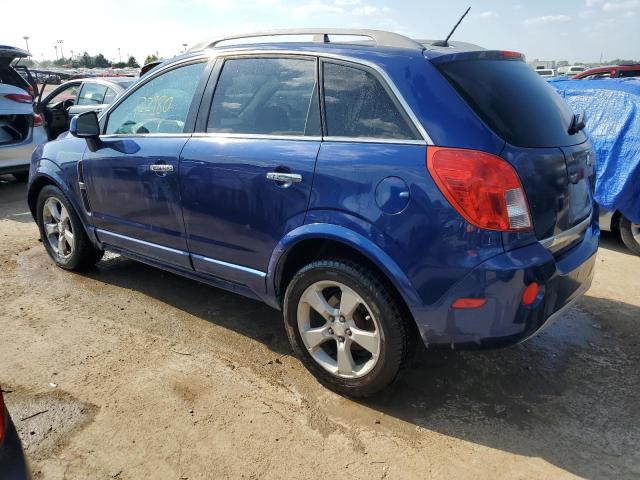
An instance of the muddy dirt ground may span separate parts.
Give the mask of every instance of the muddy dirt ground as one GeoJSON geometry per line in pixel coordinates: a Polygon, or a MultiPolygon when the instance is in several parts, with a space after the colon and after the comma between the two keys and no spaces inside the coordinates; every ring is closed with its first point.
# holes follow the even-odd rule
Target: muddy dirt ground
{"type": "Polygon", "coordinates": [[[615,236],[604,234],[594,286],[583,299],[547,331],[527,343],[498,351],[472,352],[418,352],[415,364],[393,388],[373,400],[354,402],[322,389],[291,354],[279,313],[260,304],[111,254],[92,271],[77,275],[54,267],[42,247],[25,201],[25,185],[0,176],[0,382],[37,479],[76,479],[325,478],[400,479],[423,478],[640,478],[640,258],[630,255],[615,236]]]}

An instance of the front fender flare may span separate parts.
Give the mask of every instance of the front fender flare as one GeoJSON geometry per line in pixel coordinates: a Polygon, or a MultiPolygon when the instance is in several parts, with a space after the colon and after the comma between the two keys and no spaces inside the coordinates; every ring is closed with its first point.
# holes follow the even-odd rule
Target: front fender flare
{"type": "Polygon", "coordinates": [[[293,230],[283,237],[274,250],[270,259],[267,274],[267,297],[277,299],[277,289],[276,285],[278,268],[281,262],[293,247],[302,241],[312,239],[326,239],[342,243],[357,250],[375,264],[383,272],[396,288],[409,308],[423,304],[419,296],[408,278],[395,261],[378,246],[370,240],[362,235],[342,226],[324,223],[314,223],[301,226],[293,230]]]}

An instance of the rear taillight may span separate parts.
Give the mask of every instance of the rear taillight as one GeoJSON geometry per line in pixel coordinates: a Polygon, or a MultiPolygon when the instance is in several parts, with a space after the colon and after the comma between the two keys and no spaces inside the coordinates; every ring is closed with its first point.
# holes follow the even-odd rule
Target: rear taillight
{"type": "Polygon", "coordinates": [[[43,119],[41,115],[37,114],[33,114],[33,126],[35,127],[42,126],[43,124],[43,119]]]}
{"type": "Polygon", "coordinates": [[[6,94],[5,97],[6,98],[13,101],[21,103],[32,103],[33,99],[31,95],[21,94],[6,94]]]}
{"type": "Polygon", "coordinates": [[[33,86],[29,85],[27,91],[28,89],[28,91],[32,98],[36,95],[34,95],[34,90],[33,86]]]}
{"type": "Polygon", "coordinates": [[[438,187],[453,207],[470,223],[480,228],[501,231],[519,231],[531,229],[531,220],[527,200],[519,178],[512,166],[500,157],[480,151],[440,147],[427,147],[427,167],[438,187]]]}

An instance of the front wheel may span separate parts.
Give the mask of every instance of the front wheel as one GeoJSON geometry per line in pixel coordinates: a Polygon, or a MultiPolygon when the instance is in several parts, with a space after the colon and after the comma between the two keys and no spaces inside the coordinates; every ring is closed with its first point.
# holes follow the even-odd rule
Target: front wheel
{"type": "Polygon", "coordinates": [[[102,258],[104,251],[95,248],[91,243],[77,214],[68,200],[60,189],[52,185],[48,185],[40,191],[37,202],[37,222],[43,243],[47,252],[57,265],[64,269],[73,270],[89,267],[95,264],[102,258]]]}
{"type": "Polygon", "coordinates": [[[358,264],[337,259],[333,260],[319,260],[305,266],[294,276],[287,289],[284,302],[285,325],[292,348],[310,372],[325,386],[339,393],[354,397],[366,397],[378,392],[394,381],[410,356],[415,339],[411,334],[412,330],[397,301],[388,291],[378,277],[368,269],[358,264]]]}
{"type": "Polygon", "coordinates": [[[621,237],[624,243],[631,251],[637,255],[640,255],[640,224],[635,224],[630,221],[626,217],[622,216],[620,220],[620,231],[621,237]]]}

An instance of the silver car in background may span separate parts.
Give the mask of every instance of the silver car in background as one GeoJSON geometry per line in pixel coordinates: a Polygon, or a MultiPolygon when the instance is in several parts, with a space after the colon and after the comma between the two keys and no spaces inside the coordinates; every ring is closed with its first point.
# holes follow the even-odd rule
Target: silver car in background
{"type": "Polygon", "coordinates": [[[11,173],[19,180],[26,180],[32,152],[39,145],[47,141],[47,135],[43,125],[43,118],[35,113],[33,103],[35,94],[34,89],[11,65],[14,60],[26,57],[30,55],[26,50],[0,45],[0,174],[11,173]]]}
{"type": "Polygon", "coordinates": [[[633,223],[618,211],[607,211],[601,209],[599,219],[600,226],[601,230],[615,232],[620,234],[622,240],[629,250],[635,254],[640,256],[640,224],[635,224],[633,223]]]}

